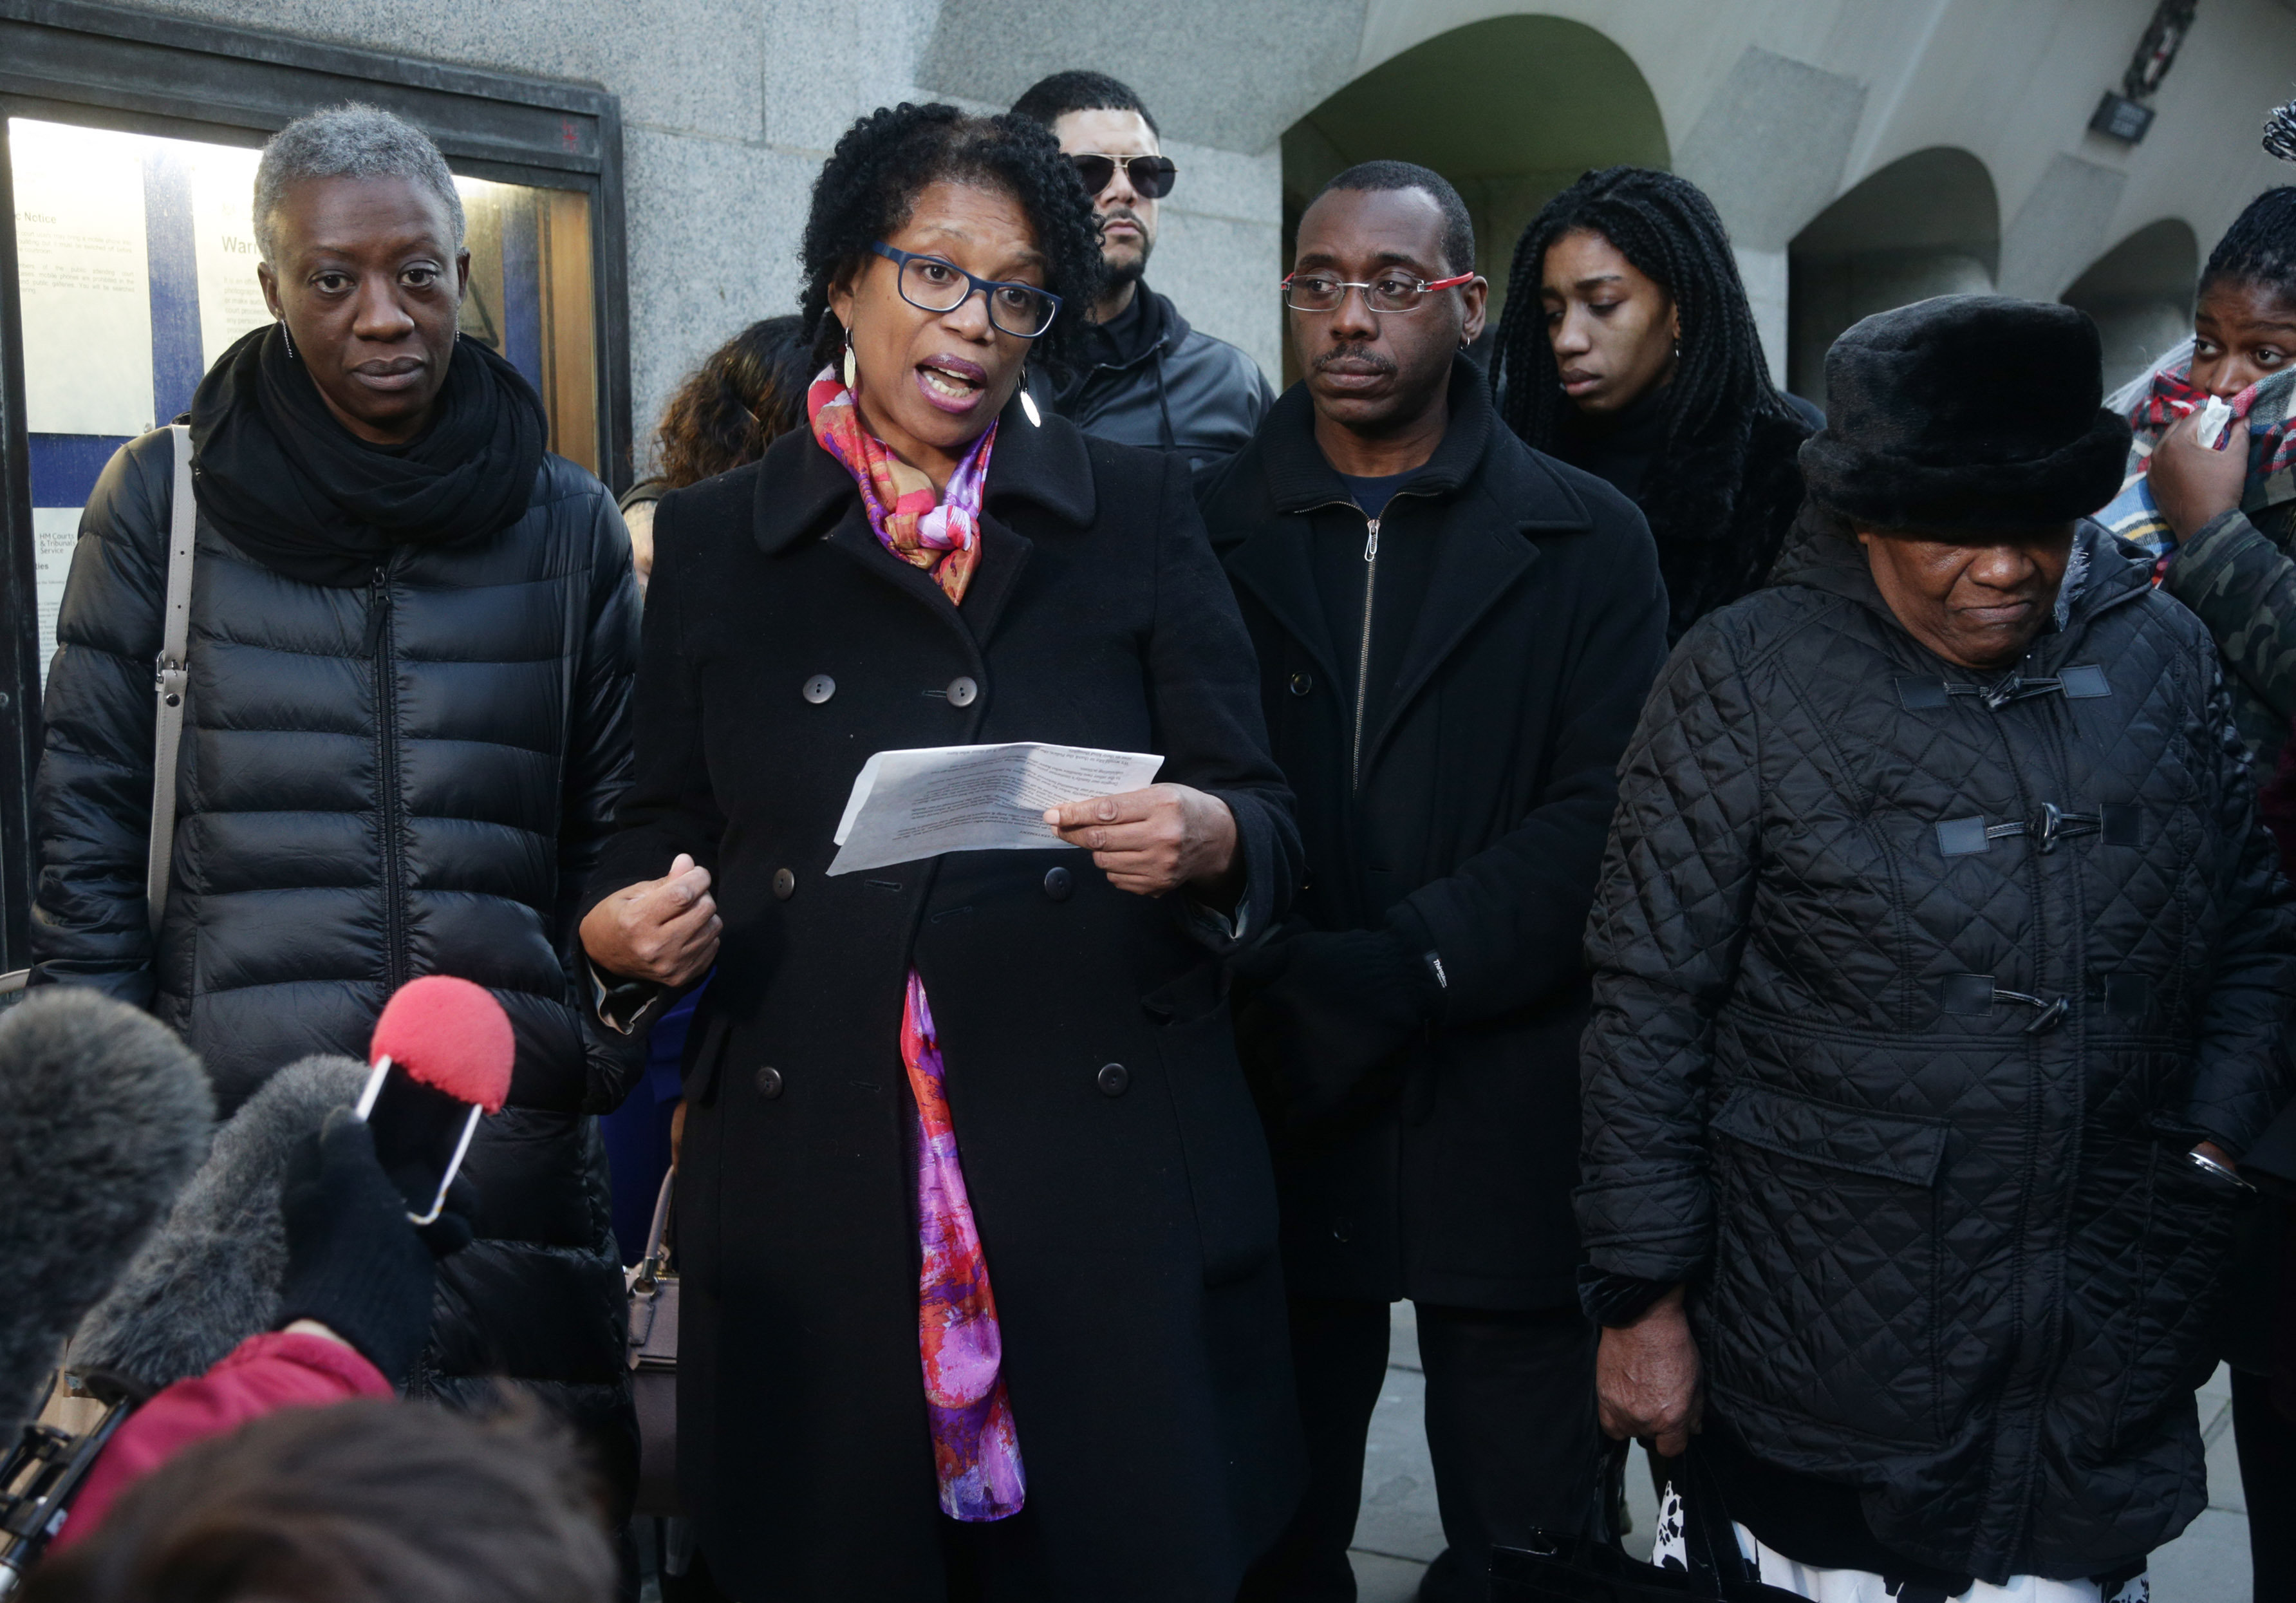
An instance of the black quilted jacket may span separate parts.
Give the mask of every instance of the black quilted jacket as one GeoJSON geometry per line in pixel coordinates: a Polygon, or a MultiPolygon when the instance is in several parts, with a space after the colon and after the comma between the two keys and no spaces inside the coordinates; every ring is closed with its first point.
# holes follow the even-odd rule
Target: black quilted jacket
{"type": "Polygon", "coordinates": [[[483,1194],[479,1245],[445,1262],[430,1375],[447,1392],[482,1374],[508,1374],[554,1383],[597,1420],[615,1413],[622,1390],[617,1272],[591,1112],[611,1105],[634,1071],[614,1048],[586,1035],[563,953],[574,906],[627,775],[637,607],[626,536],[605,489],[573,464],[546,456],[523,518],[491,541],[401,553],[371,588],[302,585],[245,558],[200,521],[173,885],[155,956],[144,891],[172,456],[168,433],[158,430],[115,455],[85,509],[45,701],[45,741],[34,806],[40,867],[34,920],[35,982],[88,984],[155,1012],[200,1051],[226,1113],[286,1062],[318,1051],[363,1057],[381,1004],[405,979],[435,971],[485,982],[510,1012],[518,1043],[510,1107],[482,1123],[468,1164],[483,1194]]]}
{"type": "Polygon", "coordinates": [[[2232,1208],[2182,1156],[2202,1136],[2240,1152],[2282,1100],[2296,940],[2206,630],[2093,525],[2083,525],[2065,627],[2043,636],[2015,676],[1975,675],[1930,655],[1888,613],[1854,543],[1804,526],[1769,588],[1706,619],[1676,650],[1623,762],[1620,802],[1589,933],[1596,1008],[1586,1038],[1581,1226],[1596,1270],[1668,1284],[1688,1279],[1710,1402],[1765,1461],[1863,1488],[1866,1522],[1885,1547],[1979,1578],[2090,1576],[2173,1538],[2205,1502],[2194,1405],[2210,1292],[2232,1227],[2232,1208]]]}

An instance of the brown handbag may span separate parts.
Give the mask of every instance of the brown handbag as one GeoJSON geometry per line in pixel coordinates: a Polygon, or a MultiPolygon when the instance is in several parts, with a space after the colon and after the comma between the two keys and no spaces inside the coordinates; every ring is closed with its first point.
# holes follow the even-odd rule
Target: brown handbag
{"type": "Polygon", "coordinates": [[[640,1463],[636,1512],[670,1517],[682,1514],[676,1482],[676,1377],[680,1278],[670,1266],[668,1231],[675,1180],[674,1167],[664,1178],[652,1216],[645,1254],[640,1263],[625,1270],[628,1316],[627,1358],[640,1436],[640,1463]]]}

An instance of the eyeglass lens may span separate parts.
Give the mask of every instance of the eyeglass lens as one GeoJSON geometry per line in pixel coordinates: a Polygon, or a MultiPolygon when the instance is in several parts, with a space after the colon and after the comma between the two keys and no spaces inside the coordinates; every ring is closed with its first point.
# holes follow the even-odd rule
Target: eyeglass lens
{"type": "Polygon", "coordinates": [[[1368,307],[1375,312],[1406,312],[1415,309],[1425,297],[1422,285],[1414,278],[1384,277],[1366,285],[1351,284],[1331,277],[1307,275],[1292,277],[1285,287],[1285,303],[1293,309],[1312,312],[1328,312],[1339,309],[1349,288],[1364,288],[1368,307]]]}
{"type": "MultiPolygon", "coordinates": [[[[1169,193],[1177,176],[1176,164],[1165,157],[1142,155],[1127,159],[1124,164],[1132,188],[1144,199],[1160,199],[1169,193]]],[[[1113,177],[1117,163],[1114,158],[1102,154],[1080,154],[1071,157],[1088,193],[1097,195],[1107,187],[1113,177]]]]}
{"type": "MultiPolygon", "coordinates": [[[[899,287],[904,300],[926,311],[947,312],[955,308],[975,291],[974,283],[947,263],[914,257],[901,264],[899,287]]],[[[998,283],[987,292],[990,320],[1001,332],[1021,338],[1037,338],[1049,327],[1057,306],[1048,294],[1023,284],[998,283]]]]}

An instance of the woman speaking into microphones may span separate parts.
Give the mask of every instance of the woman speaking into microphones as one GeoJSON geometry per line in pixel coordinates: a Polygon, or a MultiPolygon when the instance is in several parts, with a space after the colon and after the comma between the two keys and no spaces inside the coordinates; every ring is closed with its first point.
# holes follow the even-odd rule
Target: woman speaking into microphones
{"type": "Polygon", "coordinates": [[[820,176],[803,243],[803,306],[821,366],[800,429],[752,464],[664,497],[641,661],[636,769],[581,927],[603,1018],[626,1028],[717,965],[690,1037],[676,1212],[684,1282],[679,1476],[714,1581],[737,1598],[1226,1599],[1297,1497],[1299,1461],[1266,1147],[1234,1052],[1218,959],[1281,917],[1300,866],[1290,797],[1266,745],[1253,654],[1178,466],[1034,414],[1021,386],[1027,364],[1058,364],[1095,291],[1100,255],[1089,198],[1047,132],[1020,119],[904,104],[850,128],[820,176]],[[958,850],[966,785],[991,787],[1037,838],[958,850]],[[1039,784],[1053,771],[1130,776],[1109,794],[1039,784]]]}

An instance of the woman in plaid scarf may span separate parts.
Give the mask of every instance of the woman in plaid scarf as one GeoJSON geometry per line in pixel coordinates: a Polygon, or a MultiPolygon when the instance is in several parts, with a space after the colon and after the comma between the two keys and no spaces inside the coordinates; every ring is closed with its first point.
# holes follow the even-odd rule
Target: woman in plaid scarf
{"type": "MultiPolygon", "coordinates": [[[[2173,536],[2161,585],[2206,621],[2221,649],[2239,728],[2261,773],[2272,772],[2296,714],[2296,427],[2290,420],[2292,393],[2296,393],[2296,186],[2281,186],[2254,200],[2213,251],[2201,278],[2188,371],[2171,365],[2155,374],[2131,422],[2157,440],[2144,473],[2166,536],[2173,536]],[[2233,414],[2227,424],[2207,417],[2203,404],[2211,397],[2226,403],[2233,414]]],[[[2142,438],[2131,469],[2144,464],[2142,438]]]]}
{"type": "MultiPolygon", "coordinates": [[[[2296,809],[2296,749],[2287,739],[2296,711],[2296,186],[2277,186],[2253,201],[2212,251],[2200,283],[2190,362],[2167,362],[2136,401],[2132,474],[2142,473],[2169,537],[2161,584],[2206,622],[2220,648],[2239,729],[2257,763],[2265,819],[2286,845],[2286,820],[2296,809]],[[2228,423],[2204,410],[2211,398],[2230,408],[2228,423]]],[[[2227,1292],[2217,1334],[2219,1353],[2233,1369],[2234,1435],[2244,1492],[2253,1508],[2284,1508],[2296,1497],[2296,1424],[2281,1402],[2296,1397],[2296,1324],[2284,1312],[2292,1286],[2287,1209],[2276,1200],[2255,1211],[2226,1272],[2227,1292]]],[[[2255,1597],[2279,1597],[2296,1590],[2296,1535],[2284,1522],[2265,1517],[2249,1526],[2255,1597]]],[[[2129,501],[2135,476],[2114,508],[2129,501]]],[[[2132,532],[2109,514],[2116,532],[2132,532]]]]}

